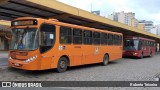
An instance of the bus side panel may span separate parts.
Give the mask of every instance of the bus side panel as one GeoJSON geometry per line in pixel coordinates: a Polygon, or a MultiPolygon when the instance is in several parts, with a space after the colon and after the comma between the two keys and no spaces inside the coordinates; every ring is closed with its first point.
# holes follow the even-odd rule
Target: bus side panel
{"type": "MultiPolygon", "coordinates": [[[[67,56],[69,61],[69,66],[74,66],[74,58],[72,54],[73,52],[73,45],[70,44],[68,45],[59,44],[59,48],[58,46],[59,50],[59,59],[58,59],[59,61],[60,57],[65,56],[67,56]]],[[[57,63],[58,63],[58,62],[57,61],[57,63]]]]}
{"type": "Polygon", "coordinates": [[[111,53],[109,53],[110,61],[111,61],[122,58],[122,46],[109,46],[108,49],[110,51],[107,51],[111,53]]]}
{"type": "Polygon", "coordinates": [[[51,67],[51,63],[52,57],[43,57],[42,55],[41,62],[41,69],[43,70],[52,68],[51,67]]]}
{"type": "Polygon", "coordinates": [[[46,69],[57,68],[58,61],[60,57],[58,47],[59,46],[55,43],[54,47],[50,50],[43,54],[42,53],[41,64],[41,68],[42,70],[46,69]]]}
{"type": "Polygon", "coordinates": [[[93,62],[94,63],[100,62],[98,61],[102,59],[100,57],[101,51],[100,53],[101,46],[97,45],[99,46],[94,46],[93,51],[94,49],[93,62]]]}
{"type": "Polygon", "coordinates": [[[84,45],[83,48],[83,55],[82,64],[90,64],[95,62],[94,59],[94,51],[95,53],[94,46],[92,45],[84,45]]]}
{"type": "Polygon", "coordinates": [[[115,53],[114,47],[110,46],[107,47],[108,50],[107,51],[109,55],[109,61],[115,60],[114,59],[114,51],[115,53]]]}

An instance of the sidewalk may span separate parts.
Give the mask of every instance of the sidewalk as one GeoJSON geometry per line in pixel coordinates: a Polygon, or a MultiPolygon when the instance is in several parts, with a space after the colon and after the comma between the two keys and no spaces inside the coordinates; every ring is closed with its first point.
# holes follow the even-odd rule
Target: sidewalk
{"type": "Polygon", "coordinates": [[[160,52],[156,52],[156,54],[160,54],[160,52]]]}
{"type": "Polygon", "coordinates": [[[8,58],[8,51],[0,51],[0,58],[8,58]]]}
{"type": "Polygon", "coordinates": [[[0,68],[5,67],[3,66],[7,66],[8,62],[8,51],[0,51],[0,68]]]}

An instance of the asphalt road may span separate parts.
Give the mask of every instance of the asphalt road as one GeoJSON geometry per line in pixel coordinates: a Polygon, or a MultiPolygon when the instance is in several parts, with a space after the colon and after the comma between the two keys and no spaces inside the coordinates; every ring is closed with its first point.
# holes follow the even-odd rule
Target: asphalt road
{"type": "MultiPolygon", "coordinates": [[[[154,78],[160,78],[160,54],[156,55],[151,58],[147,57],[142,59],[132,58],[124,58],[120,60],[116,61],[110,62],[108,66],[103,66],[99,64],[90,65],[86,65],[82,66],[74,67],[69,68],[66,72],[62,73],[56,73],[56,71],[52,69],[53,70],[37,71],[28,71],[17,69],[7,67],[7,54],[5,55],[0,54],[0,81],[152,81],[156,79],[154,78]]],[[[104,90],[108,89],[113,90],[111,89],[120,90],[127,90],[129,89],[128,88],[106,88],[108,87],[104,88],[70,88],[68,89],[89,90],[97,90],[101,89],[104,90]]],[[[147,88],[138,88],[139,90],[150,90],[147,88]]],[[[138,89],[136,88],[129,88],[130,89],[133,90],[138,89]]],[[[152,90],[157,90],[157,88],[152,88],[152,90]]]]}

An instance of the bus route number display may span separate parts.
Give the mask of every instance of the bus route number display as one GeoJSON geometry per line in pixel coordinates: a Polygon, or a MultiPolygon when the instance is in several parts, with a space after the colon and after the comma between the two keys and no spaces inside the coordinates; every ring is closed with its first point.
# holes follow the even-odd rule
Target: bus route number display
{"type": "Polygon", "coordinates": [[[12,22],[12,26],[19,26],[32,25],[37,25],[37,21],[35,20],[24,20],[22,21],[14,21],[12,22]]]}

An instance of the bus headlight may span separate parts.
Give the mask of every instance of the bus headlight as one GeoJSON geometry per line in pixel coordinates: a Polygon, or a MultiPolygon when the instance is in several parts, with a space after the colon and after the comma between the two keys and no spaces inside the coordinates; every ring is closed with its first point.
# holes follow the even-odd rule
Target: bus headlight
{"type": "Polygon", "coordinates": [[[9,60],[13,60],[10,56],[9,59],[9,60]]]}
{"type": "Polygon", "coordinates": [[[25,62],[30,62],[36,59],[37,57],[37,55],[36,55],[32,57],[31,57],[24,61],[25,62]]]}
{"type": "Polygon", "coordinates": [[[139,54],[135,52],[134,55],[135,55],[139,54]]]}

